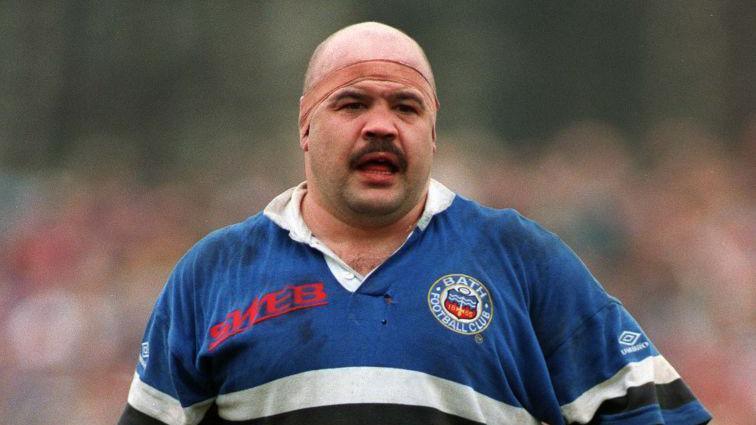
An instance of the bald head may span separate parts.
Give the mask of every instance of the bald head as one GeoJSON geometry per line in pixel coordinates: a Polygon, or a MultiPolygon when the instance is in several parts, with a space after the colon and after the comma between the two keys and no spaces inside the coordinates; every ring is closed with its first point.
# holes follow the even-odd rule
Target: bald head
{"type": "Polygon", "coordinates": [[[365,22],[346,27],[331,35],[316,48],[311,58],[305,75],[304,92],[308,91],[324,76],[332,71],[360,61],[381,59],[399,62],[416,69],[425,77],[435,90],[435,85],[430,65],[422,49],[415,40],[399,30],[384,24],[373,22],[365,22]]]}

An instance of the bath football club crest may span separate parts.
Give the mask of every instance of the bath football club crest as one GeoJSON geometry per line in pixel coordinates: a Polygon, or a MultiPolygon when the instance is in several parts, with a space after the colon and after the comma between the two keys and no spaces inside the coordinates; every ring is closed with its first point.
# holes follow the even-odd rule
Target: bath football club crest
{"type": "Polygon", "coordinates": [[[478,279],[462,274],[448,274],[435,281],[428,292],[428,302],[431,313],[442,325],[455,332],[471,335],[482,332],[490,324],[493,314],[493,307],[488,289],[478,279]]]}

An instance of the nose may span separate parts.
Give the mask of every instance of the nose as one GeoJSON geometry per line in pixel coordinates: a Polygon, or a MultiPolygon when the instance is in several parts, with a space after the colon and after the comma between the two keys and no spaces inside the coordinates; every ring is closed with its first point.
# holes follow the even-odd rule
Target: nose
{"type": "Polygon", "coordinates": [[[374,105],[365,116],[366,120],[362,130],[362,138],[368,141],[382,139],[390,141],[396,138],[398,132],[395,121],[395,117],[391,110],[386,106],[380,105],[374,105]]]}

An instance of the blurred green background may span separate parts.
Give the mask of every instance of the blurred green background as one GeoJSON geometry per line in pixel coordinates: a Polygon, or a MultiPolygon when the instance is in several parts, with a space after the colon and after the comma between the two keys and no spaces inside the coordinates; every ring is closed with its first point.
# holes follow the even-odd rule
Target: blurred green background
{"type": "Polygon", "coordinates": [[[751,1],[586,2],[504,1],[377,1],[125,2],[105,1],[0,2],[0,325],[0,422],[32,424],[113,424],[125,401],[144,326],[156,296],[173,264],[192,243],[214,228],[238,221],[262,209],[273,196],[304,179],[295,123],[303,73],[312,50],[324,38],[345,25],[373,19],[403,29],[424,47],[435,71],[441,105],[438,121],[439,145],[434,176],[458,192],[492,206],[516,208],[561,235],[588,264],[609,291],[620,297],[717,418],[715,424],[748,424],[756,414],[756,220],[756,177],[756,8],[751,1]]]}

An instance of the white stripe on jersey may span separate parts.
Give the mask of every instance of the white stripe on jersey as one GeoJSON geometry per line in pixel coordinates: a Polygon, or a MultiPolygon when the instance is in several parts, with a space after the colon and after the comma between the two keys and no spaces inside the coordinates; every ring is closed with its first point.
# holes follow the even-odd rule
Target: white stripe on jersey
{"type": "Polygon", "coordinates": [[[595,413],[604,401],[626,395],[628,388],[636,387],[647,383],[666,384],[680,378],[675,369],[660,355],[645,358],[641,361],[628,364],[609,379],[593,387],[582,394],[572,402],[561,406],[562,415],[570,422],[587,423],[592,419],[595,413]]]}
{"type": "Polygon", "coordinates": [[[496,424],[536,424],[540,423],[523,408],[509,405],[477,392],[468,386],[420,372],[401,369],[373,367],[346,367],[309,371],[278,379],[251,389],[219,395],[216,400],[220,416],[225,419],[239,421],[265,417],[301,409],[342,404],[379,403],[428,407],[477,422],[496,424]]]}
{"type": "Polygon", "coordinates": [[[131,385],[128,396],[128,403],[134,408],[147,415],[157,419],[170,425],[195,425],[199,423],[207,410],[211,406],[213,399],[206,400],[182,409],[180,402],[171,396],[156,389],[142,381],[137,373],[135,373],[131,385]]]}

